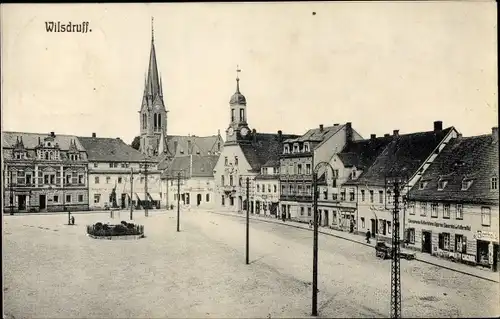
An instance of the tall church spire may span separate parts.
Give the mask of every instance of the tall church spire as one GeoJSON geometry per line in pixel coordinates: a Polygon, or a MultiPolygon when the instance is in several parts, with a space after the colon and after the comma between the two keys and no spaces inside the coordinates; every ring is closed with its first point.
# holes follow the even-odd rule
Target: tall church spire
{"type": "Polygon", "coordinates": [[[151,23],[151,43],[150,56],[148,70],[146,88],[147,95],[151,95],[154,99],[160,92],[160,87],[158,70],[156,56],[154,40],[154,32],[153,17],[151,23]]]}

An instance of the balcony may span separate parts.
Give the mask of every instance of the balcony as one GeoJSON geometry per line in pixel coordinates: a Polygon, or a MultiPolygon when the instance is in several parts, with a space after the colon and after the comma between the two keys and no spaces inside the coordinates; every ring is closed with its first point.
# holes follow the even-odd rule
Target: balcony
{"type": "Polygon", "coordinates": [[[300,195],[296,194],[291,195],[289,194],[282,194],[280,197],[280,201],[289,201],[308,202],[312,202],[312,193],[311,195],[307,195],[301,194],[300,195]]]}
{"type": "Polygon", "coordinates": [[[307,157],[311,157],[313,156],[313,152],[312,151],[304,152],[298,151],[296,152],[284,153],[280,154],[279,158],[292,158],[307,157]]]}
{"type": "Polygon", "coordinates": [[[226,193],[235,193],[236,191],[236,186],[232,185],[226,185],[222,186],[223,191],[226,193]]]}
{"type": "Polygon", "coordinates": [[[312,182],[312,174],[297,174],[295,175],[280,175],[279,178],[281,182],[303,182],[301,181],[308,182],[312,182]]]}

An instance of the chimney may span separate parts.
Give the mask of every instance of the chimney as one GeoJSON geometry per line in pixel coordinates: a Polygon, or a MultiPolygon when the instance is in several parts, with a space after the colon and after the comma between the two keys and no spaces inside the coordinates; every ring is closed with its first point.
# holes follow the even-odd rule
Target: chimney
{"type": "Polygon", "coordinates": [[[346,143],[352,142],[353,140],[353,135],[352,124],[351,122],[347,122],[345,126],[346,126],[346,143]]]}
{"type": "Polygon", "coordinates": [[[462,137],[462,133],[458,133],[457,136],[457,138],[461,138],[462,137]]]}
{"type": "Polygon", "coordinates": [[[319,126],[320,132],[323,132],[324,128],[323,124],[320,124],[319,126]]]}
{"type": "Polygon", "coordinates": [[[338,126],[339,124],[340,123],[335,123],[334,126],[338,126]]]}
{"type": "Polygon", "coordinates": [[[497,143],[498,141],[498,127],[492,127],[492,131],[493,143],[497,143]]]}
{"type": "Polygon", "coordinates": [[[55,137],[55,132],[50,132],[50,136],[53,137],[55,137]]]}
{"type": "Polygon", "coordinates": [[[384,135],[385,138],[390,137],[390,134],[387,133],[385,134],[384,135]]]}
{"type": "Polygon", "coordinates": [[[218,129],[218,135],[220,135],[220,129],[218,129]]]}
{"type": "Polygon", "coordinates": [[[282,131],[280,130],[278,130],[278,141],[281,142],[282,142],[282,131]]]}
{"type": "Polygon", "coordinates": [[[256,133],[256,129],[254,129],[252,130],[252,134],[253,142],[255,143],[257,142],[256,133]]]}
{"type": "Polygon", "coordinates": [[[93,139],[94,138],[96,138],[96,133],[94,131],[92,134],[93,139]]]}
{"type": "Polygon", "coordinates": [[[399,135],[399,130],[393,130],[393,135],[396,137],[400,136],[399,135]]]}
{"type": "Polygon", "coordinates": [[[370,137],[371,140],[375,140],[376,138],[376,134],[371,134],[370,137]]]}
{"type": "Polygon", "coordinates": [[[434,132],[438,132],[442,130],[442,121],[435,121],[434,124],[434,132]]]}

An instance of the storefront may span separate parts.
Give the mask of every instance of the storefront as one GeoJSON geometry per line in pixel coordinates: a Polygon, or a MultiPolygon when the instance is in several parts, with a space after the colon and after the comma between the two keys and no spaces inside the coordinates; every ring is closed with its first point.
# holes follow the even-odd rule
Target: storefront
{"type": "Polygon", "coordinates": [[[485,231],[477,231],[473,236],[476,241],[477,252],[477,256],[476,261],[478,265],[483,267],[490,268],[494,271],[498,271],[499,255],[499,247],[498,234],[493,232],[485,231]]]}

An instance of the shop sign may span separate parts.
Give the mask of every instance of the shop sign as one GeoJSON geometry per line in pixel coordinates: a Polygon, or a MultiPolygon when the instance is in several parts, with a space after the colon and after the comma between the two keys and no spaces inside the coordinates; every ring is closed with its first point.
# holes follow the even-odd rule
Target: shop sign
{"type": "Polygon", "coordinates": [[[482,240],[487,241],[494,242],[498,242],[498,234],[491,232],[478,230],[476,234],[473,235],[474,239],[482,240]]]}
{"type": "Polygon", "coordinates": [[[431,226],[444,228],[457,229],[469,231],[471,230],[471,227],[466,225],[457,225],[444,223],[427,221],[423,220],[414,220],[410,219],[407,221],[411,224],[416,224],[429,225],[431,226]]]}
{"type": "Polygon", "coordinates": [[[489,264],[493,264],[493,245],[490,241],[490,243],[488,247],[488,254],[489,264]]]}
{"type": "Polygon", "coordinates": [[[475,263],[476,261],[476,256],[474,255],[466,254],[462,254],[462,260],[475,263]]]}

